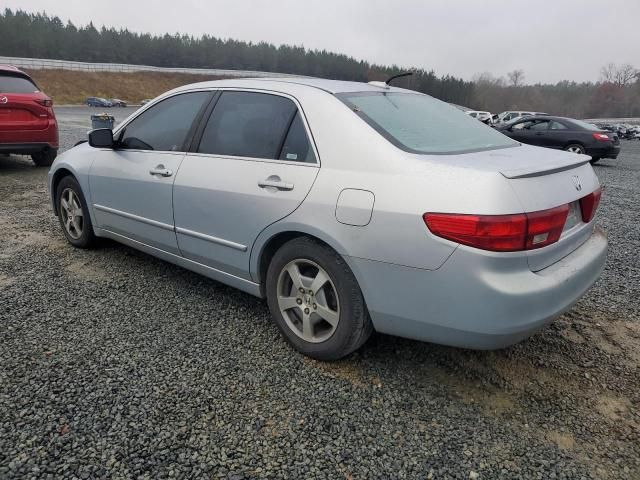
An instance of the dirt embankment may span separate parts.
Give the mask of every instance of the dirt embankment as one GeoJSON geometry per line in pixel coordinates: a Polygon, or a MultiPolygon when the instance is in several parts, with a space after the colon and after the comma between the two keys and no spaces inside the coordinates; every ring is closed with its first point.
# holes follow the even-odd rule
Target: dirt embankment
{"type": "Polygon", "coordinates": [[[138,103],[145,98],[153,98],[166,91],[182,85],[221,78],[210,75],[171,73],[141,72],[130,73],[118,72],[85,72],[62,70],[31,70],[26,72],[35,80],[39,87],[51,97],[56,104],[81,104],[88,96],[94,96],[108,98],[118,98],[131,103],[138,103]]]}

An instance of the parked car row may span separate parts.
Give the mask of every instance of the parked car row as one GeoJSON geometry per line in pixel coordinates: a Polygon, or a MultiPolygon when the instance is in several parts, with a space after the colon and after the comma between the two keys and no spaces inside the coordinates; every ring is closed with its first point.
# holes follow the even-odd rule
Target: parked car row
{"type": "Polygon", "coordinates": [[[521,111],[505,111],[499,114],[490,114],[492,112],[471,110],[464,110],[466,114],[481,121],[486,124],[491,125],[496,125],[505,124],[527,116],[540,115],[547,115],[543,112],[521,111]]]}
{"type": "Polygon", "coordinates": [[[620,139],[631,140],[640,140],[640,125],[617,124],[601,123],[601,122],[596,124],[597,127],[604,131],[610,132],[616,134],[620,139]]]}
{"type": "Polygon", "coordinates": [[[89,97],[85,100],[85,104],[92,107],[101,107],[105,108],[116,107],[127,107],[127,102],[117,98],[111,99],[107,99],[99,97],[89,97]]]}

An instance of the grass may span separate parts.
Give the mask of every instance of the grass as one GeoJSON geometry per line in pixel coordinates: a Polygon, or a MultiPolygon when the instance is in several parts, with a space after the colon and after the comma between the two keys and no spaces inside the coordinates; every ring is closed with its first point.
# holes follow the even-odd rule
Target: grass
{"type": "Polygon", "coordinates": [[[53,99],[55,104],[82,104],[88,96],[93,96],[107,98],[117,98],[133,104],[138,103],[144,99],[153,98],[166,91],[186,84],[222,78],[209,75],[173,73],[139,72],[130,73],[112,72],[84,72],[52,69],[50,70],[31,70],[27,72],[44,92],[53,99]]]}

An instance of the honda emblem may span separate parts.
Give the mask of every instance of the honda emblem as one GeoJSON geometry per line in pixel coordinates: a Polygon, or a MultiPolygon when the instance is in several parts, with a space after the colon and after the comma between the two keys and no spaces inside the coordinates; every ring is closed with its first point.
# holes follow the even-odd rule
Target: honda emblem
{"type": "Polygon", "coordinates": [[[582,189],[581,181],[580,180],[579,176],[575,175],[571,177],[573,178],[572,179],[573,183],[577,191],[581,191],[582,189]]]}

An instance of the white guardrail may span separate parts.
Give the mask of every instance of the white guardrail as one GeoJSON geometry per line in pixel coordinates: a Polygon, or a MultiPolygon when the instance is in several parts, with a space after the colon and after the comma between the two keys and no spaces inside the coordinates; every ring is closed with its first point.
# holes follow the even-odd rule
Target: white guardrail
{"type": "Polygon", "coordinates": [[[151,72],[174,73],[198,74],[227,77],[300,77],[297,75],[271,72],[244,70],[221,69],[181,68],[173,68],[144,65],[139,65],[108,63],[95,63],[61,60],[51,59],[29,58],[12,57],[0,56],[0,64],[6,64],[26,69],[57,69],[90,72],[137,72],[146,71],[151,72]]]}

